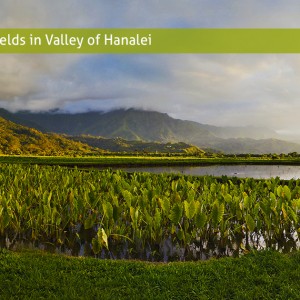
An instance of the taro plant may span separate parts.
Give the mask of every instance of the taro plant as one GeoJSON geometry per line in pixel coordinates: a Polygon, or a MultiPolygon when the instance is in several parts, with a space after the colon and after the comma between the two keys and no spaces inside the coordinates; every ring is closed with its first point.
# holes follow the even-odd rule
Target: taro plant
{"type": "Polygon", "coordinates": [[[136,173],[129,174],[121,171],[80,170],[54,166],[7,165],[3,164],[0,168],[0,245],[12,248],[19,242],[49,245],[63,249],[71,248],[73,253],[77,255],[81,251],[106,257],[127,257],[149,259],[196,258],[225,255],[237,255],[252,248],[260,249],[264,247],[288,251],[299,248],[300,208],[300,179],[282,183],[278,178],[267,180],[216,178],[209,176],[198,177],[160,174],[136,173]]]}

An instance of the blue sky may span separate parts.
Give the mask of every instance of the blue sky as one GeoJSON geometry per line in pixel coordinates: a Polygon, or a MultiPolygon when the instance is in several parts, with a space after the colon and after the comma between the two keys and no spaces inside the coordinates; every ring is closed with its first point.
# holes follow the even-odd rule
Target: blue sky
{"type": "MultiPolygon", "coordinates": [[[[198,55],[194,54],[168,55],[2,55],[0,57],[0,106],[14,111],[19,109],[46,110],[58,107],[63,110],[74,112],[90,110],[108,110],[121,107],[133,107],[156,110],[167,113],[176,118],[185,119],[216,125],[249,125],[266,126],[287,134],[300,134],[298,112],[300,108],[300,55],[254,55],[198,55]]],[[[300,28],[300,2],[291,0],[284,1],[210,0],[205,1],[185,0],[135,0],[131,1],[121,0],[54,0],[50,1],[38,0],[0,0],[0,27],[5,28],[19,27],[29,28],[80,27],[93,28],[153,28],[157,27],[224,28],[300,28]]]]}

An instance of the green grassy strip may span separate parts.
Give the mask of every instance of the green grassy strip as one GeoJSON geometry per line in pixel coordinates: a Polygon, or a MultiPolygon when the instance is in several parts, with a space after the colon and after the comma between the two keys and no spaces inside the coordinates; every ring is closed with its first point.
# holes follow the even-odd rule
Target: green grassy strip
{"type": "Polygon", "coordinates": [[[182,165],[199,165],[222,164],[228,164],[232,165],[237,164],[272,165],[300,165],[300,158],[285,158],[277,159],[255,158],[206,158],[192,157],[174,156],[168,157],[164,156],[160,157],[134,156],[108,156],[78,157],[56,156],[4,156],[4,155],[0,157],[0,163],[34,164],[57,165],[98,166],[152,166],[150,165],[162,166],[171,165],[169,166],[182,165]]]}
{"type": "Polygon", "coordinates": [[[12,252],[5,250],[0,250],[0,299],[7,299],[300,299],[300,251],[286,255],[271,251],[254,252],[239,258],[225,258],[206,261],[162,264],[158,264],[136,261],[123,261],[99,260],[91,258],[78,258],[55,255],[32,251],[12,252]]]}

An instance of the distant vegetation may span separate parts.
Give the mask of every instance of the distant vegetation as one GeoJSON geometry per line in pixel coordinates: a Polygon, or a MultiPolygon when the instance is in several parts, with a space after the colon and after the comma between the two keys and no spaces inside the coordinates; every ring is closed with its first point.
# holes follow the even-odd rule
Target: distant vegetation
{"type": "Polygon", "coordinates": [[[192,155],[204,155],[205,152],[199,148],[182,142],[174,143],[143,142],[141,141],[129,141],[122,138],[114,138],[112,139],[87,135],[83,135],[79,136],[69,136],[69,139],[87,144],[93,147],[100,148],[106,150],[110,152],[129,153],[142,153],[147,154],[151,153],[155,154],[162,153],[184,153],[192,155]]]}

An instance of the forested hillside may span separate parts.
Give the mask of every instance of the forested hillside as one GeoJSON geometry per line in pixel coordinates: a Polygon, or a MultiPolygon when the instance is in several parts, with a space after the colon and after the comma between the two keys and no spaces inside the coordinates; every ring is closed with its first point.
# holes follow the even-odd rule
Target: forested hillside
{"type": "Polygon", "coordinates": [[[35,129],[16,124],[1,117],[0,118],[0,154],[7,154],[12,155],[23,154],[46,155],[69,155],[76,154],[80,155],[101,153],[102,151],[81,142],[70,140],[58,134],[45,134],[35,129]]]}

